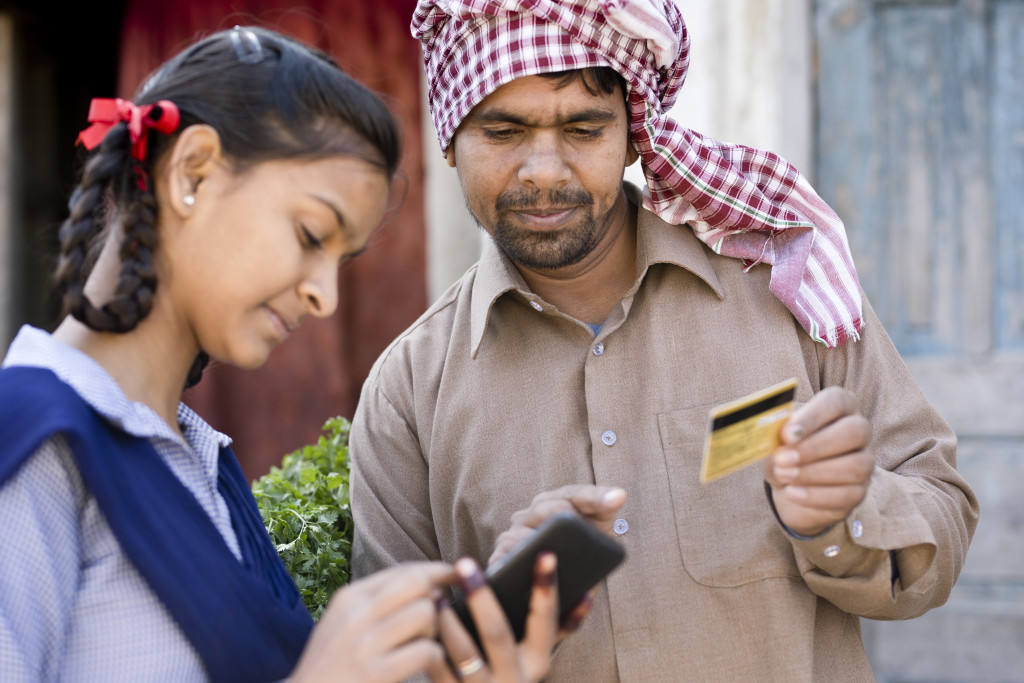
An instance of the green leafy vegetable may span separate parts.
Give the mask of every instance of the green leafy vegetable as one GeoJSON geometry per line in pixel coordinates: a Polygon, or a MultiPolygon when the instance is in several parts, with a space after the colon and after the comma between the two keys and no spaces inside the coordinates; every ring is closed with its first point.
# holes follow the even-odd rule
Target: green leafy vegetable
{"type": "Polygon", "coordinates": [[[270,472],[253,483],[253,491],[265,525],[314,620],[319,618],[332,594],[348,582],[353,527],[349,498],[349,478],[348,439],[350,424],[343,416],[327,420],[323,427],[324,432],[315,444],[305,446],[284,457],[280,467],[272,467],[270,472]]]}

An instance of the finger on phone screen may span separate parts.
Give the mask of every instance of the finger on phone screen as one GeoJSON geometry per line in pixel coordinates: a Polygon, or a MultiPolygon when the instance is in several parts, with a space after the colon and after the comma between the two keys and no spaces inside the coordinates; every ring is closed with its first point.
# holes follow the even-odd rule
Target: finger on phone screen
{"type": "Polygon", "coordinates": [[[487,584],[482,571],[474,559],[462,558],[455,563],[456,574],[465,595],[468,608],[476,626],[480,641],[492,671],[514,671],[517,663],[516,643],[509,623],[501,606],[493,592],[487,584]]]}
{"type": "Polygon", "coordinates": [[[534,582],[526,624],[525,635],[520,647],[520,660],[528,680],[539,680],[546,676],[550,667],[551,652],[558,636],[558,611],[557,558],[553,552],[541,552],[537,557],[534,567],[534,582]]]}
{"type": "MultiPolygon", "coordinates": [[[[449,664],[458,674],[459,679],[468,677],[466,672],[485,671],[489,673],[483,663],[483,657],[473,638],[465,628],[449,603],[440,604],[438,618],[440,639],[446,651],[449,664]]],[[[496,617],[481,616],[478,612],[481,608],[468,598],[485,587],[485,579],[477,564],[472,559],[464,558],[456,563],[456,571],[460,585],[467,598],[467,606],[477,626],[478,634],[483,631],[483,623],[496,617]]],[[[507,619],[503,627],[508,630],[507,619]]],[[[434,680],[444,680],[443,676],[434,680]]],[[[504,621],[504,612],[500,616],[504,621]]]]}

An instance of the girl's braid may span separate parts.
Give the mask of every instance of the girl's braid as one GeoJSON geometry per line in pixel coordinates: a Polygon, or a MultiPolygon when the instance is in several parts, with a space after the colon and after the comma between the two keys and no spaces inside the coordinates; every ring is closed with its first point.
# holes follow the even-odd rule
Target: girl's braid
{"type": "Polygon", "coordinates": [[[155,195],[140,179],[146,178],[145,169],[131,157],[131,144],[126,124],[119,124],[111,129],[85,167],[81,181],[69,200],[69,216],[59,231],[61,249],[55,276],[56,284],[63,297],[64,313],[72,315],[92,329],[105,332],[126,332],[134,328],[151,310],[156,284],[154,257],[157,239],[155,195]],[[123,227],[124,236],[120,251],[121,269],[113,298],[98,309],[85,295],[84,287],[93,263],[90,250],[104,226],[102,215],[112,192],[121,214],[111,217],[123,227]]]}

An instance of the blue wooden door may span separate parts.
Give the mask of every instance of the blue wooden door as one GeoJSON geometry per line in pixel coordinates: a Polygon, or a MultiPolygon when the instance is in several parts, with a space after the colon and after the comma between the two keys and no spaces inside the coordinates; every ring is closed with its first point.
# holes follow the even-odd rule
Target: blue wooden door
{"type": "Polygon", "coordinates": [[[862,281],[891,336],[903,352],[911,354],[1024,350],[1024,9],[1021,0],[818,0],[817,22],[819,81],[818,185],[848,223],[862,281]]]}
{"type": "Polygon", "coordinates": [[[959,439],[958,465],[979,493],[983,515],[963,572],[949,604],[917,620],[900,624],[865,623],[866,640],[880,681],[1024,680],[1024,437],[1024,0],[814,0],[817,123],[816,132],[816,187],[845,220],[862,284],[888,331],[930,399],[956,429],[959,439]]]}

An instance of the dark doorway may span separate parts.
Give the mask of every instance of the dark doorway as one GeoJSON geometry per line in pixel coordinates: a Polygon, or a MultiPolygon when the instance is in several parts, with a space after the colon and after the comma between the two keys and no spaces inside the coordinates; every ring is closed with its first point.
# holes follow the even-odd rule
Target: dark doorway
{"type": "MultiPolygon", "coordinates": [[[[66,215],[66,200],[79,169],[73,144],[80,129],[85,128],[89,101],[93,96],[115,96],[117,55],[124,3],[119,1],[65,4],[59,9],[52,3],[0,0],[0,12],[8,16],[13,26],[12,74],[12,158],[3,161],[11,167],[12,278],[14,297],[8,328],[12,334],[24,323],[51,330],[57,321],[57,303],[50,282],[59,225],[66,215]]],[[[5,348],[9,338],[0,341],[5,348]]]]}

